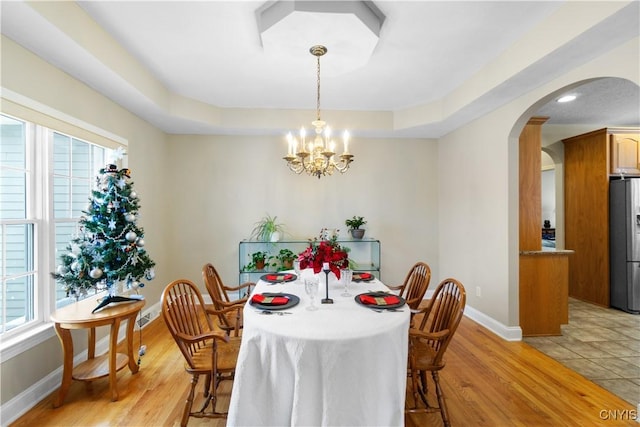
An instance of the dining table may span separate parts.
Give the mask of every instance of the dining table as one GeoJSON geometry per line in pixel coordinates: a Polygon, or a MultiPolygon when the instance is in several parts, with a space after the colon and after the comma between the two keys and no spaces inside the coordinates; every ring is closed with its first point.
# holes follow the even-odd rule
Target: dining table
{"type": "Polygon", "coordinates": [[[234,426],[403,426],[407,373],[408,331],[410,320],[410,308],[404,304],[392,310],[363,304],[356,300],[359,294],[390,291],[376,276],[369,281],[353,282],[348,287],[349,296],[342,296],[345,286],[332,274],[319,273],[319,290],[314,304],[318,309],[314,311],[308,310],[311,302],[305,291],[304,279],[314,274],[310,268],[301,272],[300,277],[284,272],[291,280],[269,281],[267,275],[257,282],[244,309],[242,338],[231,396],[227,425],[234,426]],[[296,305],[287,304],[281,309],[267,310],[252,297],[285,295],[299,300],[296,305]],[[327,295],[334,303],[320,303],[327,295]]]}

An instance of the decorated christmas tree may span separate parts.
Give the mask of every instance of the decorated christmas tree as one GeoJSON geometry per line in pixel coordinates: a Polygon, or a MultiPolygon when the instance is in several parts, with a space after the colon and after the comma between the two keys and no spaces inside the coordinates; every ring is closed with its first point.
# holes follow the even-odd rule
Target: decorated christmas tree
{"type": "Polygon", "coordinates": [[[127,300],[117,294],[144,286],[140,279],[152,280],[155,276],[154,267],[155,263],[149,257],[144,247],[144,230],[136,225],[138,219],[139,199],[133,188],[129,169],[118,170],[116,165],[108,164],[96,178],[96,187],[92,192],[88,208],[80,220],[78,233],[69,243],[54,276],[64,287],[68,296],[78,297],[86,293],[91,289],[108,289],[108,295],[96,309],[100,308],[112,302],[127,300]]]}

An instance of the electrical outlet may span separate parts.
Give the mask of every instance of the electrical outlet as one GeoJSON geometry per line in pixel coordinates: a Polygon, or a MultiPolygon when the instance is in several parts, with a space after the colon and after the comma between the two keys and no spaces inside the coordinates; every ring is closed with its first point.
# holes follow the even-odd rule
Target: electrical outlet
{"type": "Polygon", "coordinates": [[[476,289],[476,295],[477,297],[481,297],[481,287],[477,286],[476,289]]]}

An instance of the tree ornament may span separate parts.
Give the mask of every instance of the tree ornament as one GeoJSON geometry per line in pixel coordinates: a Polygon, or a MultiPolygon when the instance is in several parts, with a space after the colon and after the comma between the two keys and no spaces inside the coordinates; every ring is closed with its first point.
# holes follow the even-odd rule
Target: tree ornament
{"type": "Polygon", "coordinates": [[[57,269],[58,274],[63,275],[67,273],[68,273],[69,269],[64,265],[62,264],[58,266],[57,269]]]}
{"type": "Polygon", "coordinates": [[[131,213],[127,213],[125,216],[125,220],[128,222],[134,222],[136,220],[136,216],[135,215],[131,213]]]}
{"type": "Polygon", "coordinates": [[[70,266],[71,270],[76,272],[80,269],[79,268],[80,265],[78,261],[73,261],[70,266]]]}
{"type": "Polygon", "coordinates": [[[136,192],[135,191],[131,191],[130,196],[132,199],[136,199],[138,197],[136,192]]]}
{"type": "Polygon", "coordinates": [[[142,247],[146,244],[145,243],[144,239],[140,238],[138,240],[137,238],[136,244],[138,247],[142,247]]]}
{"type": "Polygon", "coordinates": [[[89,276],[94,279],[100,279],[98,278],[102,277],[103,273],[102,269],[101,269],[97,267],[95,268],[94,268],[89,272],[89,276]]]}
{"type": "Polygon", "coordinates": [[[125,237],[127,241],[131,242],[135,242],[138,236],[137,235],[134,231],[130,231],[126,233],[125,237]]]}
{"type": "Polygon", "coordinates": [[[116,174],[118,170],[117,167],[117,165],[113,164],[108,164],[107,166],[106,164],[105,170],[104,168],[105,173],[112,174],[116,174]]]}

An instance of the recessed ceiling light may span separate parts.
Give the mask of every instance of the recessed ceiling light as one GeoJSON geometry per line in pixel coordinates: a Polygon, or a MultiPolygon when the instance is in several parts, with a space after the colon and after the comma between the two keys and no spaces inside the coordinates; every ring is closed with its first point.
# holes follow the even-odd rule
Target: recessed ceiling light
{"type": "Polygon", "coordinates": [[[576,95],[566,95],[561,97],[556,101],[560,103],[570,102],[576,99],[576,95]]]}

